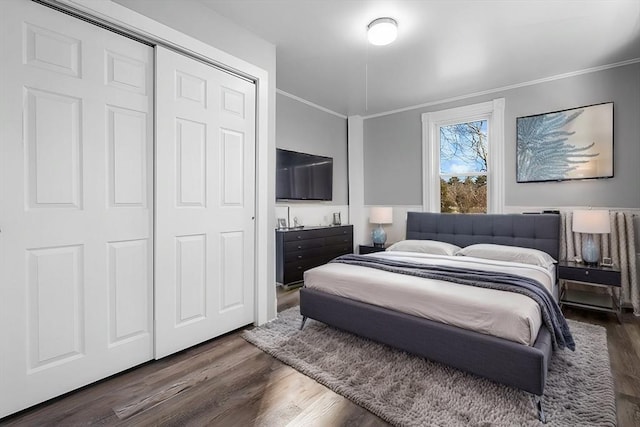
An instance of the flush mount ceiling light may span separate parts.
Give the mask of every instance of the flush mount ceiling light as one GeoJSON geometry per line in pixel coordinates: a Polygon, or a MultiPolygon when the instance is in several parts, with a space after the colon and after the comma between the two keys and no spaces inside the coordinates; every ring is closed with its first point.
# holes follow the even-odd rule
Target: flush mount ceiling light
{"type": "Polygon", "coordinates": [[[387,45],[394,41],[397,36],[397,22],[391,18],[385,17],[376,19],[368,25],[368,39],[371,44],[380,46],[387,45]]]}

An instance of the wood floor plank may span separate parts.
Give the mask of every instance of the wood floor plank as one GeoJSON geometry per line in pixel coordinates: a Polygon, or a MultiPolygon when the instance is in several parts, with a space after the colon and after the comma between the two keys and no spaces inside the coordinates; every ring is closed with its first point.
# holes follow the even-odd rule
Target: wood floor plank
{"type": "Polygon", "coordinates": [[[615,325],[607,329],[610,345],[610,356],[613,371],[622,372],[636,378],[640,378],[640,365],[638,355],[635,351],[629,336],[626,331],[627,328],[623,325],[615,325]],[[611,350],[614,346],[616,350],[614,354],[612,354],[611,350]]]}
{"type": "Polygon", "coordinates": [[[303,411],[296,417],[286,424],[287,427],[298,427],[353,426],[387,426],[390,425],[373,414],[365,410],[359,411],[354,410],[357,405],[345,398],[327,389],[319,397],[305,407],[303,411]]]}
{"type": "MultiPolygon", "coordinates": [[[[263,352],[240,337],[240,330],[159,360],[154,361],[4,419],[0,420],[0,426],[78,426],[82,425],[167,426],[237,425],[258,426],[387,426],[387,422],[263,352]]],[[[606,326],[612,373],[614,378],[619,427],[640,426],[640,320],[627,312],[624,317],[624,322],[621,326],[613,315],[568,308],[564,314],[570,319],[606,326]]],[[[278,290],[278,306],[280,311],[299,304],[299,290],[278,290]]]]}
{"type": "Polygon", "coordinates": [[[283,311],[290,307],[299,306],[299,289],[286,290],[282,288],[278,288],[278,301],[277,308],[278,312],[283,311]]]}
{"type": "Polygon", "coordinates": [[[191,419],[199,419],[203,413],[208,417],[215,418],[231,407],[239,409],[239,414],[244,416],[251,406],[247,404],[247,396],[257,393],[263,382],[263,377],[268,375],[275,369],[279,369],[283,365],[265,353],[259,352],[242,359],[243,363],[232,369],[225,370],[209,380],[200,382],[196,385],[166,401],[159,407],[154,407],[135,415],[130,420],[138,425],[184,425],[191,419]]]}
{"type": "Polygon", "coordinates": [[[342,410],[345,405],[345,399],[337,394],[328,391],[323,393],[303,410],[299,415],[288,423],[286,427],[301,427],[305,426],[312,427],[321,427],[331,425],[339,425],[342,421],[339,416],[342,412],[342,410]]]}
{"type": "Polygon", "coordinates": [[[258,414],[252,425],[265,427],[274,426],[284,426],[302,412],[305,406],[318,395],[324,392],[324,387],[308,377],[299,375],[296,370],[286,365],[285,370],[291,374],[286,381],[277,381],[271,380],[264,393],[256,403],[260,406],[258,414]]]}
{"type": "Polygon", "coordinates": [[[634,397],[625,395],[621,395],[617,397],[617,410],[618,426],[640,426],[640,400],[634,397]]]}
{"type": "Polygon", "coordinates": [[[152,378],[153,382],[146,382],[154,387],[137,393],[139,397],[113,409],[119,419],[125,419],[169,400],[186,391],[225,373],[238,369],[238,365],[260,353],[245,345],[241,338],[235,337],[233,341],[237,344],[231,347],[234,352],[225,358],[225,353],[219,354],[218,358],[212,359],[210,355],[199,361],[195,358],[193,365],[187,367],[188,361],[179,362],[174,366],[163,369],[156,373],[152,378]]]}
{"type": "Polygon", "coordinates": [[[637,399],[640,401],[640,382],[637,377],[635,377],[628,375],[623,372],[616,371],[614,374],[614,380],[616,392],[621,395],[623,395],[637,399]]]}

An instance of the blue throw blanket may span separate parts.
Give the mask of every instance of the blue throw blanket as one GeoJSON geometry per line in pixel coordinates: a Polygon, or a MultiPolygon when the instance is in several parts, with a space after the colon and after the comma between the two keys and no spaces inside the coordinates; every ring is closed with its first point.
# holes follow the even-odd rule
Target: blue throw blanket
{"type": "Polygon", "coordinates": [[[396,273],[451,282],[485,288],[508,291],[522,294],[534,300],[540,306],[544,324],[551,333],[554,348],[568,348],[575,351],[575,344],[568,325],[559,307],[547,289],[539,282],[531,278],[500,272],[491,272],[479,270],[445,266],[437,266],[351,254],[338,257],[331,262],[363,266],[396,273]]]}

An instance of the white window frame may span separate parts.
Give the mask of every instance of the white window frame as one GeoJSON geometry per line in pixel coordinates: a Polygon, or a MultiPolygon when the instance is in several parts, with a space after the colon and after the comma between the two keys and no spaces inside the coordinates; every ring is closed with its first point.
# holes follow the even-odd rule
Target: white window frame
{"type": "Polygon", "coordinates": [[[487,120],[488,149],[487,170],[487,213],[503,213],[504,209],[504,121],[505,99],[499,98],[492,101],[455,108],[422,114],[422,147],[423,211],[428,212],[440,212],[440,127],[461,123],[476,121],[487,120]]]}

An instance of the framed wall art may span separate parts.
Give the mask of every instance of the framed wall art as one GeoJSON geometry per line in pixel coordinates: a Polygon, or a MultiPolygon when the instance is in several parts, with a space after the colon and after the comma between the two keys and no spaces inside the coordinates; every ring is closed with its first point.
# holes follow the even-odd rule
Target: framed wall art
{"type": "Polygon", "coordinates": [[[613,103],[611,102],[553,112],[516,118],[516,175],[518,183],[604,178],[610,178],[614,175],[613,152],[613,103]]]}

